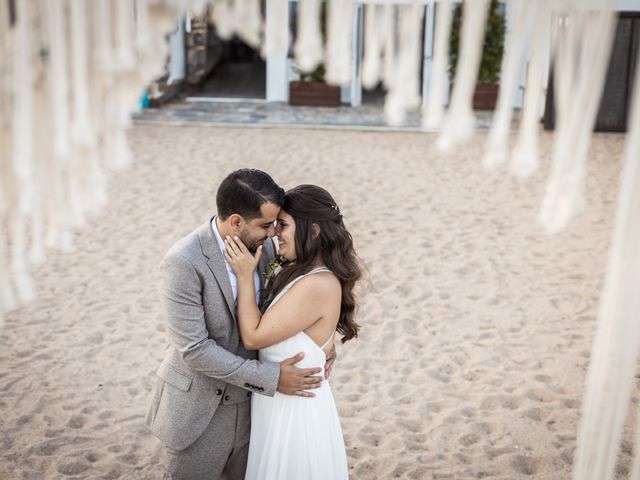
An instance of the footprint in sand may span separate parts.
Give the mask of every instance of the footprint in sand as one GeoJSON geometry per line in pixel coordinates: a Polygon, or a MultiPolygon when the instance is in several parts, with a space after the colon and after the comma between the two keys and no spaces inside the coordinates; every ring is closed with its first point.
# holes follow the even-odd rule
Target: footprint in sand
{"type": "Polygon", "coordinates": [[[492,434],[497,430],[494,424],[487,422],[479,422],[471,425],[471,430],[477,433],[482,436],[485,435],[490,435],[492,434]]]}
{"type": "Polygon", "coordinates": [[[580,408],[581,404],[581,401],[576,399],[565,399],[563,402],[565,406],[572,409],[576,409],[580,408]]]}
{"type": "Polygon", "coordinates": [[[512,403],[510,398],[504,395],[492,395],[485,398],[481,403],[480,408],[483,410],[493,410],[499,407],[509,408],[512,409],[512,403]]]}
{"type": "Polygon", "coordinates": [[[57,466],[57,471],[64,475],[71,476],[80,474],[84,472],[91,467],[87,464],[75,461],[66,461],[57,466]]]}
{"type": "Polygon", "coordinates": [[[500,448],[489,448],[485,450],[486,457],[490,459],[488,460],[492,460],[500,456],[507,454],[513,453],[513,448],[511,447],[502,447],[500,448]]]}
{"type": "Polygon", "coordinates": [[[530,389],[525,392],[525,396],[530,399],[535,401],[544,403],[552,401],[553,399],[548,393],[540,389],[530,389]]]}
{"type": "Polygon", "coordinates": [[[573,465],[575,447],[571,447],[573,448],[568,448],[563,450],[560,456],[560,457],[565,464],[569,465],[573,465]]]}
{"type": "Polygon", "coordinates": [[[523,412],[523,416],[524,416],[536,421],[544,421],[548,417],[549,413],[547,410],[535,407],[527,409],[523,412]]]}
{"type": "Polygon", "coordinates": [[[476,443],[480,440],[480,436],[474,433],[468,433],[470,434],[466,434],[459,438],[459,443],[462,445],[467,447],[472,445],[476,443]]]}
{"type": "Polygon", "coordinates": [[[115,458],[120,462],[125,464],[126,465],[130,465],[135,466],[139,461],[139,457],[136,455],[132,453],[127,453],[129,454],[120,455],[115,458]]]}
{"type": "Polygon", "coordinates": [[[537,473],[539,469],[540,462],[532,457],[521,455],[515,455],[510,459],[510,464],[513,469],[520,474],[527,475],[533,475],[537,473]]]}
{"type": "Polygon", "coordinates": [[[104,456],[96,452],[90,451],[89,451],[84,454],[84,458],[91,463],[94,463],[100,461],[104,456]]]}
{"type": "Polygon", "coordinates": [[[82,415],[73,415],[69,420],[66,425],[71,428],[77,429],[82,428],[85,424],[86,420],[85,419],[82,415]]]}
{"type": "Polygon", "coordinates": [[[43,441],[35,445],[29,449],[34,454],[37,456],[45,456],[45,457],[54,455],[62,445],[64,445],[68,440],[64,438],[55,439],[43,441]]]}
{"type": "Polygon", "coordinates": [[[439,370],[430,370],[426,372],[429,376],[441,382],[446,383],[450,383],[450,377],[445,373],[439,370]]]}

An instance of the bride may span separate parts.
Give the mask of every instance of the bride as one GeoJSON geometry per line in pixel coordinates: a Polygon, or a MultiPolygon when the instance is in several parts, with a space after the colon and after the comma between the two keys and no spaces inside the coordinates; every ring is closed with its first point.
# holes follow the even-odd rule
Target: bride
{"type": "MultiPolygon", "coordinates": [[[[318,186],[301,185],[286,192],[284,205],[278,217],[276,231],[279,242],[279,255],[287,261],[278,275],[268,281],[262,314],[256,302],[253,273],[261,256],[261,247],[254,257],[238,238],[227,237],[225,255],[238,278],[238,319],[243,342],[247,349],[259,349],[259,358],[264,361],[279,362],[300,352],[305,354],[298,367],[324,367],[326,356],[333,344],[335,332],[341,334],[343,343],[357,336],[359,328],[355,321],[354,285],[361,276],[361,269],[353,247],[352,237],[345,228],[340,211],[329,193],[318,186]]],[[[324,480],[349,478],[344,442],[335,403],[327,380],[314,393],[306,392],[307,398],[277,394],[273,398],[255,394],[252,399],[252,423],[246,479],[313,479],[324,480]]]]}

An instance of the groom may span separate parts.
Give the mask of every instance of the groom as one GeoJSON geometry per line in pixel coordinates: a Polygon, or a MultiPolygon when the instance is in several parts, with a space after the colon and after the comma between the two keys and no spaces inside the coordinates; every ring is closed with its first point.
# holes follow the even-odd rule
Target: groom
{"type": "Polygon", "coordinates": [[[167,474],[170,479],[216,479],[222,474],[231,479],[244,479],[250,435],[250,398],[253,393],[273,396],[275,392],[306,397],[314,395],[308,391],[319,387],[323,377],[315,376],[321,369],[300,369],[293,366],[303,358],[301,353],[278,364],[257,361],[257,352],[245,350],[236,320],[237,281],[234,273],[224,258],[224,237],[236,235],[253,251],[263,244],[263,253],[256,276],[256,295],[258,299],[267,263],[275,254],[273,240],[275,220],[284,201],[284,192],[265,171],[243,168],[228,175],[219,186],[216,197],[217,215],[171,247],[161,263],[165,317],[169,328],[171,345],[156,374],[159,378],[145,423],[166,446],[168,463],[167,474]]]}

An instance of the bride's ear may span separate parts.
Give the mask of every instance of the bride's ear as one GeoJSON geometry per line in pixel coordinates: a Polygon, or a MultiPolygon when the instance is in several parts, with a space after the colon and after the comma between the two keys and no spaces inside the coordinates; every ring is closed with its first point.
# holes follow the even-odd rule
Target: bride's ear
{"type": "Polygon", "coordinates": [[[315,239],[319,236],[320,232],[320,228],[318,224],[314,223],[313,223],[311,227],[312,227],[312,234],[314,239],[315,239]]]}

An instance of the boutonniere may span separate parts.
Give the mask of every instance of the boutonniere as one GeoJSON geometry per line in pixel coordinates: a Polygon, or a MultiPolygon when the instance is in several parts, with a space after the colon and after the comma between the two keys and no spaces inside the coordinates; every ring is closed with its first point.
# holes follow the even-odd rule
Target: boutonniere
{"type": "Polygon", "coordinates": [[[283,256],[277,255],[267,263],[266,271],[264,272],[265,282],[265,287],[282,271],[283,267],[287,260],[283,256]]]}

